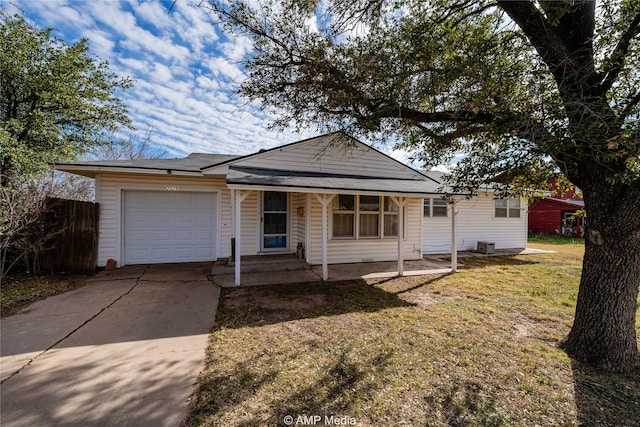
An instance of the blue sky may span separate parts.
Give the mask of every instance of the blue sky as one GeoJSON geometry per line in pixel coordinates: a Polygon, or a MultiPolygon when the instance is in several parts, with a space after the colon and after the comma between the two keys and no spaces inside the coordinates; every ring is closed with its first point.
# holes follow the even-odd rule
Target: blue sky
{"type": "MultiPolygon", "coordinates": [[[[291,131],[277,132],[266,129],[273,117],[235,94],[235,87],[244,78],[239,61],[252,49],[247,39],[228,37],[215,24],[215,18],[197,6],[199,0],[178,0],[169,14],[172,0],[141,1],[99,0],[70,1],[54,0],[0,0],[7,11],[15,12],[21,9],[26,17],[42,28],[51,27],[56,29],[55,35],[70,43],[84,37],[90,41],[91,52],[109,63],[112,70],[119,75],[133,78],[133,87],[120,96],[128,107],[133,124],[142,133],[152,129],[152,145],[167,149],[170,156],[180,157],[192,152],[246,154],[288,143],[314,135],[310,133],[300,134],[291,131]]],[[[406,159],[406,154],[375,144],[377,148],[400,160],[406,159]]]]}

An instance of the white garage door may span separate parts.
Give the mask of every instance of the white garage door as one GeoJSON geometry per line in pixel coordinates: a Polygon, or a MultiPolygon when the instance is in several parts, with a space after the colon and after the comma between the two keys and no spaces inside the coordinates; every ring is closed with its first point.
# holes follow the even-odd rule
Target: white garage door
{"type": "Polygon", "coordinates": [[[124,196],[124,260],[126,264],[163,263],[209,261],[216,259],[215,245],[216,239],[216,194],[210,193],[131,191],[125,191],[124,196]]]}

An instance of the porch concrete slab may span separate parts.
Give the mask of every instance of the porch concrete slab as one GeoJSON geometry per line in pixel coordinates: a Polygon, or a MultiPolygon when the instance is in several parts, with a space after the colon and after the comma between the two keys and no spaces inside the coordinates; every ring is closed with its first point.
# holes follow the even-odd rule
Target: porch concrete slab
{"type": "MultiPolygon", "coordinates": [[[[285,271],[310,270],[310,265],[303,260],[297,259],[295,255],[287,254],[289,255],[271,255],[243,256],[241,259],[241,273],[270,273],[274,271],[285,271]]],[[[234,263],[216,262],[212,270],[211,274],[215,275],[234,274],[235,268],[234,263]]]]}
{"type": "MultiPolygon", "coordinates": [[[[5,366],[5,353],[20,356],[27,360],[25,349],[36,348],[36,356],[16,374],[4,380],[0,389],[1,406],[0,425],[10,427],[41,425],[80,426],[97,425],[140,426],[178,426],[183,421],[198,374],[203,367],[209,331],[213,327],[220,288],[207,280],[181,281],[150,280],[144,273],[135,280],[114,279],[110,281],[89,283],[86,287],[58,296],[66,298],[67,316],[60,308],[41,310],[59,315],[33,317],[19,325],[18,315],[2,319],[2,356],[0,365],[5,366]],[[40,342],[43,338],[38,329],[55,326],[65,337],[52,347],[49,341],[40,342]],[[79,290],[91,291],[96,304],[89,306],[90,298],[71,298],[79,290]],[[68,317],[77,312],[85,313],[74,322],[68,317]],[[21,326],[27,333],[20,335],[11,330],[21,326]],[[56,325],[61,318],[66,321],[56,325]]],[[[41,302],[45,305],[57,300],[53,297],[41,302]]]]}
{"type": "MultiPolygon", "coordinates": [[[[322,273],[322,267],[318,265],[311,266],[311,270],[296,270],[290,266],[301,262],[290,256],[282,256],[278,259],[267,256],[252,256],[241,258],[241,286],[250,286],[291,283],[301,283],[321,281],[322,273]]],[[[335,281],[382,278],[397,277],[398,267],[397,261],[388,261],[384,262],[375,262],[344,264],[329,264],[329,281],[335,281]]],[[[433,254],[425,255],[423,259],[404,261],[403,276],[413,276],[439,274],[447,274],[451,272],[451,254],[433,254]]],[[[490,255],[469,251],[458,252],[458,258],[482,257],[491,256],[510,256],[549,253],[553,251],[526,248],[524,249],[501,249],[490,255]]],[[[213,271],[213,281],[222,287],[235,287],[233,266],[215,265],[213,271]]],[[[464,263],[457,263],[458,269],[464,268],[464,263]]]]}
{"type": "MultiPolygon", "coordinates": [[[[286,270],[278,269],[278,265],[274,264],[271,271],[258,273],[241,273],[241,286],[254,286],[278,284],[320,282],[322,275],[322,266],[318,265],[312,266],[310,270],[286,270]]],[[[336,281],[394,277],[397,276],[397,261],[379,262],[344,264],[335,264],[329,265],[329,281],[336,281]]],[[[450,263],[439,260],[404,261],[404,276],[410,276],[436,274],[445,274],[451,272],[450,263]]],[[[235,277],[233,273],[213,274],[212,281],[222,287],[235,287],[235,277]]],[[[463,267],[462,263],[457,266],[463,267]]]]}
{"type": "MultiPolygon", "coordinates": [[[[461,258],[497,256],[510,256],[525,255],[546,254],[555,253],[555,251],[539,249],[531,248],[517,248],[513,249],[496,249],[494,254],[487,254],[481,253],[474,251],[462,251],[458,253],[458,257],[461,258]]],[[[448,253],[446,256],[450,256],[448,253]]]]}
{"type": "MultiPolygon", "coordinates": [[[[329,265],[329,281],[355,280],[362,279],[387,278],[398,276],[398,267],[397,262],[373,262],[371,263],[337,264],[329,265]]],[[[440,264],[440,265],[423,261],[405,261],[403,275],[406,276],[413,276],[435,274],[446,274],[451,272],[451,268],[440,264]]],[[[312,266],[313,270],[321,276],[322,266],[312,266]]],[[[463,267],[459,263],[458,267],[463,267]]]]}

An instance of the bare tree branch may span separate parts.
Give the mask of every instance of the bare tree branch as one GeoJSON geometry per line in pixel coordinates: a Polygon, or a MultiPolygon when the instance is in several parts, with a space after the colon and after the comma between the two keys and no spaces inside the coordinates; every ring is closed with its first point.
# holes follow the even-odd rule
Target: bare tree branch
{"type": "Polygon", "coordinates": [[[541,11],[530,1],[520,1],[498,0],[497,4],[501,8],[514,20],[527,36],[531,43],[555,76],[557,80],[561,80],[564,74],[563,68],[569,65],[567,62],[570,56],[566,46],[541,11]]]}
{"type": "Polygon", "coordinates": [[[621,112],[621,117],[624,117],[631,113],[631,110],[640,103],[640,91],[638,91],[634,96],[630,97],[629,101],[625,107],[621,112]]]}
{"type": "Polygon", "coordinates": [[[600,93],[604,94],[608,91],[616,80],[624,65],[625,59],[632,39],[640,33],[640,12],[634,18],[629,25],[628,29],[623,33],[615,48],[605,63],[610,65],[609,67],[602,71],[599,75],[601,79],[600,88],[600,93]]]}

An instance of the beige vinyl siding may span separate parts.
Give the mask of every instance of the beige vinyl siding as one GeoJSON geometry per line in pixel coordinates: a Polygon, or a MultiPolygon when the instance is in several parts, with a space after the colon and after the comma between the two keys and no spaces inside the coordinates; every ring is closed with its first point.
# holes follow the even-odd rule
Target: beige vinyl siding
{"type": "MultiPolygon", "coordinates": [[[[422,249],[424,254],[435,253],[446,253],[450,252],[451,221],[449,217],[423,217],[423,224],[422,249]]],[[[460,215],[458,218],[458,225],[460,222],[460,215]]]]}
{"type": "Polygon", "coordinates": [[[220,246],[217,252],[219,258],[231,257],[231,239],[233,235],[232,203],[231,198],[231,191],[226,186],[226,182],[224,178],[220,178],[216,185],[224,185],[221,192],[221,198],[220,202],[221,206],[220,211],[221,215],[220,222],[220,229],[218,233],[220,236],[220,246]]]}
{"type": "Polygon", "coordinates": [[[281,170],[356,175],[396,178],[415,179],[420,176],[418,173],[374,150],[363,144],[356,144],[352,146],[341,144],[334,146],[329,145],[330,139],[319,138],[277,149],[232,163],[234,166],[281,170]]]}
{"type": "Polygon", "coordinates": [[[242,203],[241,214],[241,255],[256,255],[259,249],[259,240],[260,227],[259,198],[263,193],[252,190],[242,203]]]}
{"type": "Polygon", "coordinates": [[[292,218],[291,222],[292,226],[291,235],[291,242],[290,246],[292,251],[295,250],[300,242],[305,246],[305,231],[306,225],[305,216],[306,218],[305,212],[306,194],[302,193],[294,193],[292,196],[292,201],[291,214],[292,218]]]}
{"type": "MultiPolygon", "coordinates": [[[[455,206],[458,212],[456,224],[456,242],[458,250],[475,250],[478,241],[486,241],[495,242],[496,249],[519,248],[527,247],[527,202],[525,198],[521,200],[522,211],[519,218],[494,218],[493,193],[482,193],[473,199],[459,201],[455,206]]],[[[450,217],[424,217],[423,222],[423,237],[422,248],[424,253],[449,253],[451,246],[451,221],[450,217]]]]}
{"type": "MultiPolygon", "coordinates": [[[[223,177],[193,178],[189,177],[146,175],[116,175],[102,174],[96,181],[96,195],[100,202],[98,255],[97,266],[104,266],[109,258],[117,259],[119,267],[122,263],[120,227],[121,215],[118,211],[122,209],[121,200],[123,190],[167,191],[167,186],[176,191],[217,191],[222,196],[222,200],[218,199],[222,206],[221,214],[218,220],[220,224],[231,224],[230,217],[225,217],[225,209],[229,215],[228,204],[229,194],[223,177]]],[[[227,230],[223,226],[219,229],[220,245],[216,251],[219,256],[224,256],[230,249],[227,230]]]]}
{"type": "MultiPolygon", "coordinates": [[[[327,249],[329,264],[350,263],[380,261],[390,261],[397,260],[397,238],[351,239],[340,240],[331,238],[331,211],[329,215],[329,237],[327,249]]],[[[403,242],[404,260],[420,259],[420,218],[422,206],[422,199],[410,198],[407,204],[405,217],[407,229],[406,236],[403,242]]],[[[321,206],[315,197],[311,197],[311,248],[306,248],[311,251],[310,256],[311,264],[322,264],[322,217],[321,206]]]]}

